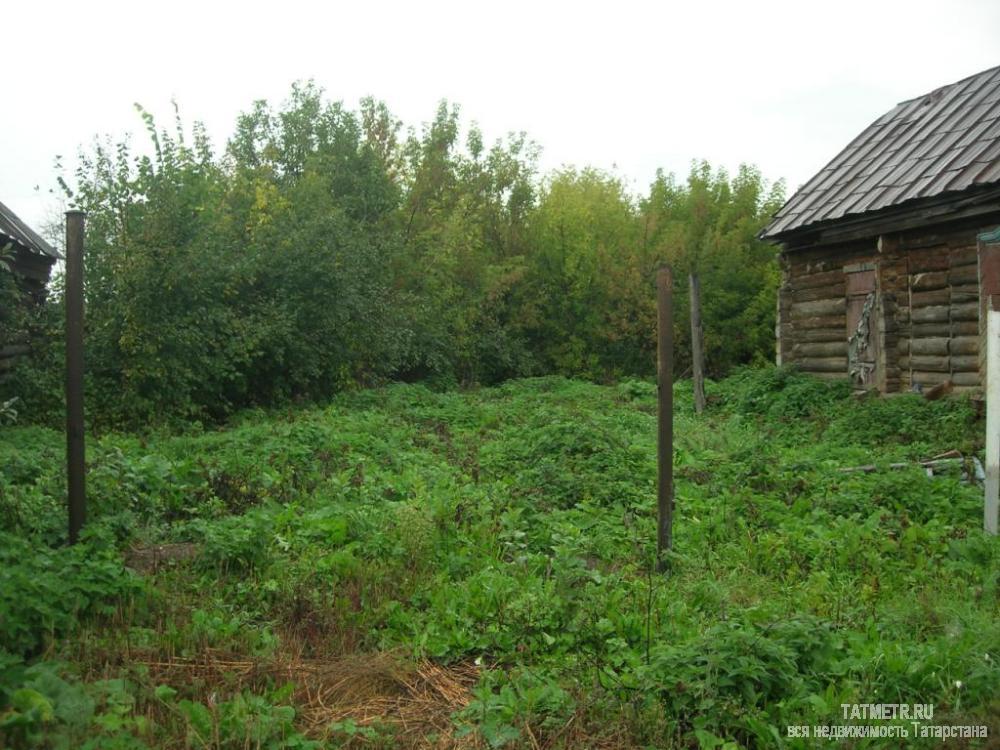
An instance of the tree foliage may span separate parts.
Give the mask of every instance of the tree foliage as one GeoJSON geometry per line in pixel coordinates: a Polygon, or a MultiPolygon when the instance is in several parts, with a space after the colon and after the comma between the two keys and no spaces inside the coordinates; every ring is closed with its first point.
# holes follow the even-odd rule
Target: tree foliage
{"type": "MultiPolygon", "coordinates": [[[[597,379],[653,373],[655,321],[653,277],[661,261],[702,271],[709,369],[717,375],[737,364],[770,358],[776,274],[772,251],[755,236],[780,199],[780,186],[769,189],[757,170],[743,166],[734,178],[697,163],[685,184],[659,173],[647,196],[635,197],[616,175],[595,169],[563,169],[543,177],[537,172],[538,147],[521,132],[487,144],[477,125],[462,126],[458,108],[443,102],[422,130],[405,129],[384,103],[366,98],[357,111],[327,100],[317,85],[297,84],[280,109],[258,100],[240,117],[222,153],[214,151],[201,124],[186,130],[178,115],[167,129],[139,106],[149,147],[104,138],[82,152],[74,179],[63,181],[75,205],[88,213],[86,273],[88,390],[98,420],[122,424],[171,417],[217,419],[243,407],[324,398],[346,386],[391,378],[457,384],[492,383],[514,376],[551,372],[597,379]]],[[[683,369],[687,350],[685,286],[678,283],[677,339],[683,369]]],[[[37,354],[30,380],[43,383],[55,357],[50,349],[37,354]]],[[[6,385],[45,410],[45,399],[25,392],[23,376],[6,385]]],[[[58,305],[47,313],[57,325],[58,305]]]]}

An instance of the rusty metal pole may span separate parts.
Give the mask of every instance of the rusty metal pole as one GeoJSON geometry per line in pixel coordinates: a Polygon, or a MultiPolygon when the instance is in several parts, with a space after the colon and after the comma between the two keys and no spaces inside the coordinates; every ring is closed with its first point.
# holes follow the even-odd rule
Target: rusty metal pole
{"type": "Polygon", "coordinates": [[[672,315],[672,271],[667,265],[659,269],[657,276],[658,326],[658,521],[657,553],[658,569],[663,572],[667,566],[665,554],[672,549],[673,496],[672,460],[673,456],[673,401],[672,394],[673,344],[672,315]]]}
{"type": "Polygon", "coordinates": [[[83,377],[84,368],[83,331],[84,304],[83,297],[83,262],[85,215],[83,211],[67,211],[66,216],[66,260],[65,283],[66,333],[66,391],[67,413],[67,470],[69,525],[69,543],[75,544],[86,518],[83,377]]]}

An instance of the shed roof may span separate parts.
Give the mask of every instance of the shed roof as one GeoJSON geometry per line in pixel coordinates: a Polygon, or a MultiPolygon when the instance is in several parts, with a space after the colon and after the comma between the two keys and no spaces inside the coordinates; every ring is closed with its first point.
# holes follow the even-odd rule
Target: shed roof
{"type": "Polygon", "coordinates": [[[11,241],[25,248],[31,252],[49,257],[53,259],[59,259],[63,257],[60,253],[13,213],[8,207],[0,202],[0,247],[11,241]]]}
{"type": "Polygon", "coordinates": [[[796,230],[873,212],[907,203],[1000,183],[1000,70],[998,66],[899,104],[874,122],[789,199],[762,233],[762,237],[774,239],[796,230]]]}

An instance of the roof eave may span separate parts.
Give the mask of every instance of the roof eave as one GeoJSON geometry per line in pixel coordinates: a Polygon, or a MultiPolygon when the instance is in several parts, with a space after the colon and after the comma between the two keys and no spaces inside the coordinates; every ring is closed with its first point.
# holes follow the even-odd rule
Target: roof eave
{"type": "Polygon", "coordinates": [[[919,199],[873,211],[795,227],[786,231],[770,233],[767,227],[758,235],[760,239],[782,245],[784,249],[793,250],[797,247],[823,245],[875,236],[896,231],[902,231],[994,213],[1000,214],[1000,182],[963,191],[919,199]]]}

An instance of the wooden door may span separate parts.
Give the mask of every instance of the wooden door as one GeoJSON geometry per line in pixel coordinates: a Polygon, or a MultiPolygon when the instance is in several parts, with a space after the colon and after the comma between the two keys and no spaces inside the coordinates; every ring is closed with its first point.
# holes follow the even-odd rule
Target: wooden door
{"type": "Polygon", "coordinates": [[[846,284],[846,331],[848,342],[848,373],[852,383],[855,387],[867,389],[878,386],[877,369],[878,355],[876,270],[872,264],[861,264],[845,268],[846,284]]]}

